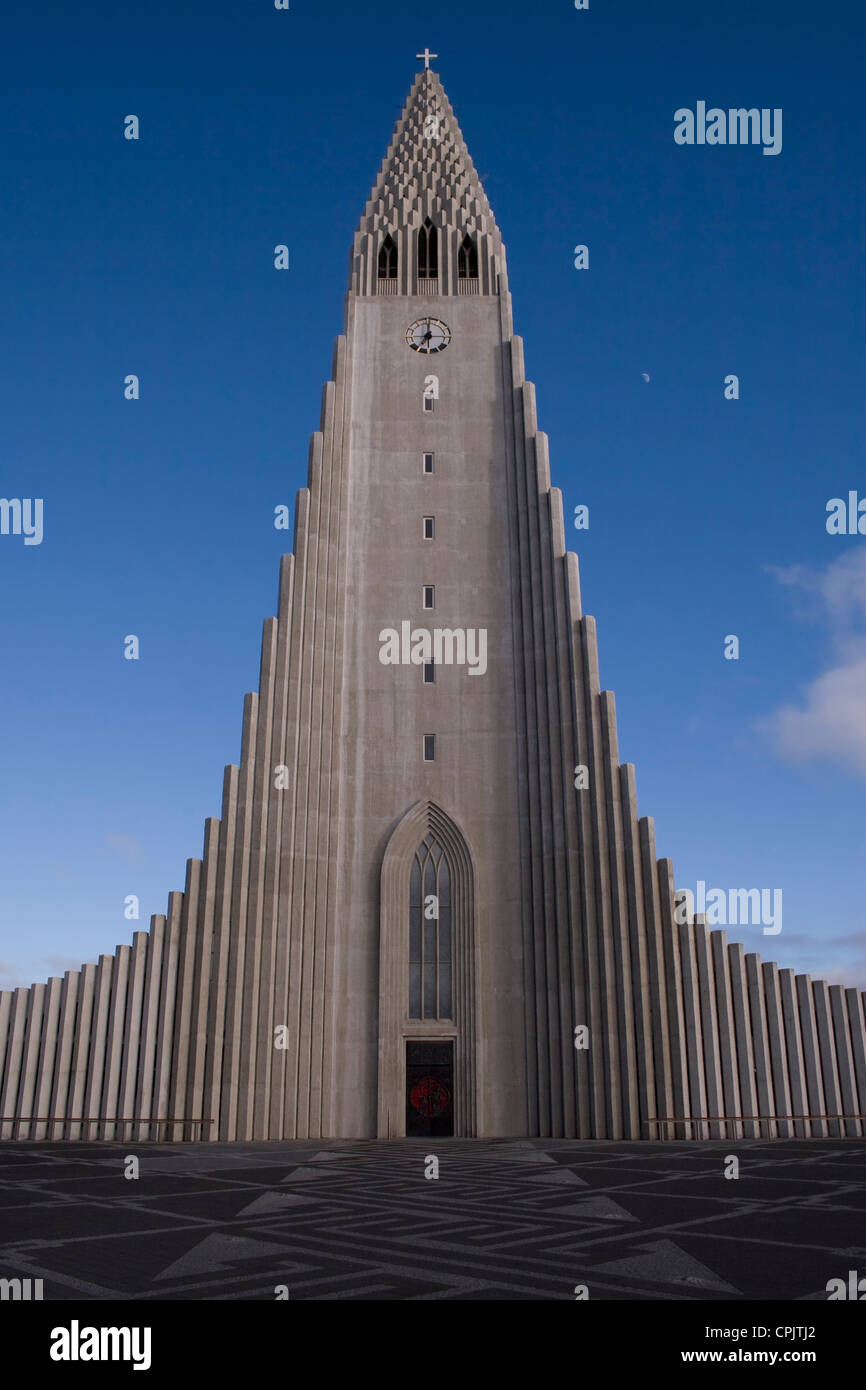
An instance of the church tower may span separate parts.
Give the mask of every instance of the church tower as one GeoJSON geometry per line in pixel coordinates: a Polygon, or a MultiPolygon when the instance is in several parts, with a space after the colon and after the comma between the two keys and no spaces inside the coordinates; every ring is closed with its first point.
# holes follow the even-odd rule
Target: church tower
{"type": "Polygon", "coordinates": [[[202,860],[189,860],[185,887],[131,944],[61,979],[0,995],[1,1137],[226,1140],[423,1135],[629,1138],[860,1134],[866,1102],[863,995],[763,963],[699,919],[680,921],[670,860],[657,860],[652,820],[638,817],[633,766],[619,764],[613,695],[600,688],[594,620],[581,612],[577,556],[566,552],[563,510],[513,324],[504,244],[446,94],[425,53],[353,242],[345,318],[297,506],[293,552],[282,560],[277,617],[265,621],[259,690],[246,696],[240,766],[226,768],[221,819],[206,822],[202,860]]]}

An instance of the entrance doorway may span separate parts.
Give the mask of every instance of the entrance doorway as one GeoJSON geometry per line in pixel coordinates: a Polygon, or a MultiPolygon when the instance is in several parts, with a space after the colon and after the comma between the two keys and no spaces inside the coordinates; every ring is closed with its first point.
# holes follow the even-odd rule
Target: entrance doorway
{"type": "Polygon", "coordinates": [[[453,1081],[453,1040],[441,1041],[406,1041],[406,1137],[451,1137],[454,1132],[453,1081]]]}

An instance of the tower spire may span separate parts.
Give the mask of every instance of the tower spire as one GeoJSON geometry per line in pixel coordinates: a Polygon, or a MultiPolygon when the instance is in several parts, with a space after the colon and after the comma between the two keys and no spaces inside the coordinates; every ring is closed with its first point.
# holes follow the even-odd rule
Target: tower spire
{"type": "Polygon", "coordinates": [[[414,275],[412,241],[428,219],[437,229],[444,253],[437,294],[457,293],[457,253],[467,236],[475,246],[481,268],[480,293],[495,293],[503,287],[505,276],[504,248],[496,221],[452,107],[438,75],[426,64],[437,55],[424,50],[425,68],[416,74],[358,228],[353,248],[351,289],[365,296],[384,291],[377,284],[377,262],[383,243],[388,236],[398,248],[399,275],[384,292],[408,294],[419,292],[414,275]]]}

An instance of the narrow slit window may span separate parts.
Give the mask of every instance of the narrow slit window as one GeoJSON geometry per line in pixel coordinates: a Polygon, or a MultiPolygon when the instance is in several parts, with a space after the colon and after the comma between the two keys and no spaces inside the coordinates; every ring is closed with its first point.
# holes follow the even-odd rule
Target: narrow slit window
{"type": "Polygon", "coordinates": [[[423,682],[426,684],[435,684],[435,663],[431,661],[432,662],[424,663],[423,670],[423,682]]]}
{"type": "Polygon", "coordinates": [[[424,400],[424,409],[425,413],[432,413],[434,409],[434,400],[432,396],[425,395],[424,400]]]}
{"type": "Polygon", "coordinates": [[[423,736],[423,757],[426,762],[435,761],[435,735],[429,734],[423,736]]]}
{"type": "Polygon", "coordinates": [[[422,457],[423,459],[423,472],[426,474],[434,474],[434,453],[424,453],[422,457]]]}
{"type": "Polygon", "coordinates": [[[452,963],[454,957],[451,871],[443,846],[431,835],[427,835],[413,856],[410,872],[409,913],[409,1015],[411,1019],[451,1020],[453,1012],[452,963]]]}
{"type": "Polygon", "coordinates": [[[435,535],[435,522],[433,517],[428,516],[423,518],[423,533],[424,539],[433,540],[435,535]]]}
{"type": "Polygon", "coordinates": [[[432,610],[435,606],[435,586],[430,585],[423,588],[423,608],[432,610]]]}

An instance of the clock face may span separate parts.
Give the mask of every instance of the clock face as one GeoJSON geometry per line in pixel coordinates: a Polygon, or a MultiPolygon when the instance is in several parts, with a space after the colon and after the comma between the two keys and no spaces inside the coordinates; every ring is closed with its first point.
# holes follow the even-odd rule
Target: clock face
{"type": "Polygon", "coordinates": [[[407,329],[406,336],[407,343],[413,350],[427,354],[441,352],[451,341],[451,330],[444,322],[436,318],[428,317],[417,320],[407,329]]]}

